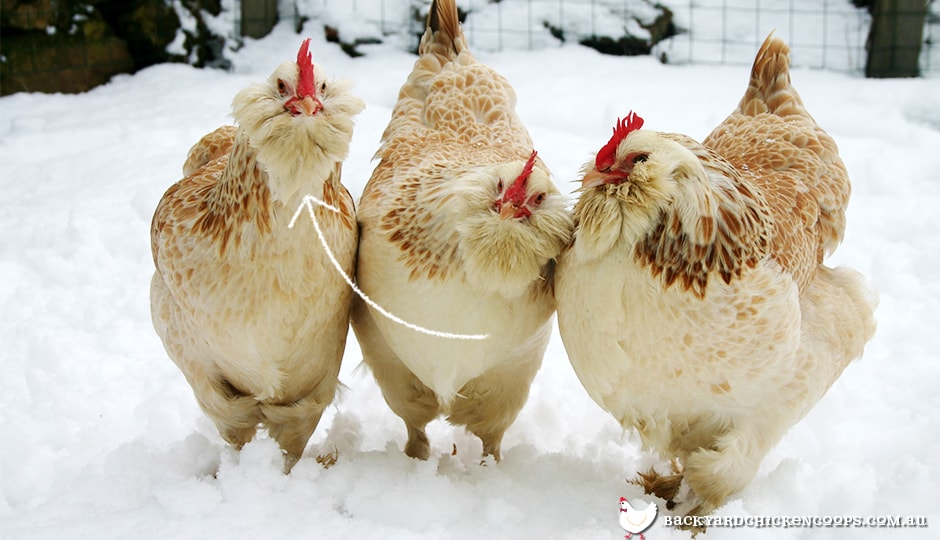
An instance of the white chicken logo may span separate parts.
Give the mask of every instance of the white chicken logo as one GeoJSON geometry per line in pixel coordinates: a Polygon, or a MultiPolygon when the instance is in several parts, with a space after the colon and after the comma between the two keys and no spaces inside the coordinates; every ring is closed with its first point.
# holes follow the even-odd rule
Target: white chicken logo
{"type": "Polygon", "coordinates": [[[642,532],[646,530],[651,526],[657,515],[658,511],[655,502],[651,502],[645,510],[637,510],[632,507],[626,498],[620,497],[620,525],[627,533],[624,538],[629,539],[635,534],[639,535],[640,540],[646,540],[642,532]]]}

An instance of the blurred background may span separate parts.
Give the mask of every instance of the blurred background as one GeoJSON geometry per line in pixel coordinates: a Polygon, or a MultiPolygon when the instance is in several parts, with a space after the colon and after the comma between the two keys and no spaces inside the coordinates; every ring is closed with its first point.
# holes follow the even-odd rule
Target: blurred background
{"type": "MultiPolygon", "coordinates": [[[[794,66],[827,70],[869,77],[937,77],[940,71],[936,42],[940,28],[940,0],[464,0],[458,1],[461,19],[474,51],[540,50],[577,43],[611,55],[650,55],[668,64],[751,64],[753,52],[772,30],[792,45],[794,66]]],[[[0,96],[20,92],[83,92],[121,73],[133,73],[157,63],[176,62],[231,71],[229,55],[250,40],[265,36],[278,22],[293,21],[298,31],[323,32],[327,40],[338,43],[349,56],[367,55],[371,45],[392,43],[406,50],[415,50],[431,0],[0,0],[0,96]]]]}

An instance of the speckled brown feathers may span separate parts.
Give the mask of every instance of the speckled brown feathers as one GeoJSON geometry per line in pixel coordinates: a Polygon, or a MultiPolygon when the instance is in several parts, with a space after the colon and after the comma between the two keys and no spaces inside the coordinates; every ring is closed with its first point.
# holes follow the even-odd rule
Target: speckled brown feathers
{"type": "MultiPolygon", "coordinates": [[[[224,126],[205,136],[190,151],[183,168],[185,176],[166,191],[154,213],[151,229],[151,246],[156,270],[151,281],[152,322],[169,355],[191,386],[197,401],[225,440],[238,448],[250,440],[261,423],[285,451],[285,470],[299,459],[326,406],[334,399],[348,327],[351,291],[333,267],[309,220],[300,219],[292,229],[287,226],[305,196],[311,195],[339,209],[338,213],[318,207],[314,211],[327,243],[347,275],[354,272],[358,232],[352,199],[340,182],[341,162],[347,154],[354,116],[363,109],[363,102],[348,92],[349,84],[339,81],[329,87],[298,83],[298,73],[322,72],[322,68],[285,61],[264,83],[253,83],[233,99],[233,116],[238,126],[224,126]]],[[[297,55],[302,62],[312,62],[307,54],[297,55]]]]}
{"type": "Polygon", "coordinates": [[[380,160],[363,192],[358,215],[361,231],[357,277],[362,290],[379,305],[412,324],[431,331],[488,336],[482,340],[442,338],[396,324],[359,301],[354,302],[352,324],[361,345],[365,364],[371,369],[391,409],[403,419],[409,432],[405,453],[425,460],[431,451],[424,426],[440,414],[482,438],[484,454],[499,458],[502,435],[522,408],[550,337],[554,300],[550,277],[555,258],[569,241],[572,224],[564,197],[554,185],[543,161],[534,156],[532,140],[515,110],[516,95],[506,79],[473,57],[460,27],[455,0],[435,0],[431,6],[417,61],[401,89],[376,157],[380,160]]]}
{"type": "MultiPolygon", "coordinates": [[[[411,279],[446,279],[457,267],[458,257],[456,232],[449,234],[442,234],[436,230],[435,216],[422,203],[434,204],[440,206],[446,205],[454,195],[445,189],[438,175],[429,174],[423,179],[414,178],[400,184],[394,206],[383,215],[379,223],[379,229],[388,234],[388,240],[398,246],[402,254],[399,260],[409,267],[411,279]],[[418,198],[426,191],[427,202],[418,198]]],[[[439,165],[438,170],[444,167],[439,165]]]]}
{"type": "Polygon", "coordinates": [[[761,192],[753,189],[748,182],[741,180],[738,171],[715,151],[681,135],[660,134],[679,142],[692,151],[705,167],[707,173],[729,181],[716,183],[713,189],[696,192],[697,211],[690,214],[679,205],[662,208],[656,223],[646,236],[635,245],[634,254],[639,262],[649,267],[654,277],[660,275],[665,288],[677,285],[699,297],[704,297],[709,278],[719,278],[727,285],[746,268],[752,268],[769,253],[772,224],[768,206],[761,192]]]}
{"type": "MultiPolygon", "coordinates": [[[[196,166],[197,160],[186,162],[196,167],[191,174],[191,181],[177,183],[165,195],[165,205],[173,210],[180,223],[187,223],[187,217],[193,216],[192,230],[213,239],[221,255],[232,245],[237,249],[241,242],[241,230],[246,224],[263,236],[271,231],[271,203],[266,174],[245,140],[236,145],[233,138],[213,136],[227,135],[230,129],[226,126],[210,134],[212,144],[202,144],[208,142],[205,136],[190,152],[189,156],[200,155],[208,156],[210,160],[196,166]],[[229,179],[222,183],[218,179],[229,179]],[[218,152],[225,152],[213,158],[218,152]]],[[[164,222],[155,218],[154,227],[162,229],[164,222]]],[[[157,216],[166,216],[158,208],[157,216]]]]}
{"type": "Polygon", "coordinates": [[[703,144],[727,158],[766,198],[774,222],[771,249],[774,259],[795,276],[802,290],[813,276],[816,267],[842,240],[845,227],[845,212],[851,191],[848,175],[835,143],[806,110],[795,88],[790,84],[789,47],[781,40],[768,36],[755,60],[748,88],[737,109],[704,140],[703,144]]]}
{"type": "MultiPolygon", "coordinates": [[[[444,206],[454,194],[449,190],[436,188],[477,168],[526,158],[532,152],[532,142],[526,129],[515,112],[516,94],[505,78],[477,60],[470,54],[452,2],[434,2],[429,17],[429,29],[420,42],[420,56],[401,90],[390,121],[383,135],[383,143],[375,155],[380,161],[362,195],[363,217],[369,218],[378,209],[385,209],[380,217],[382,229],[390,232],[390,239],[402,249],[403,259],[415,276],[444,278],[459,262],[453,239],[446,234],[431,235],[442,222],[426,211],[430,205],[444,206]]],[[[544,164],[538,159],[538,167],[547,173],[544,164]]]]}
{"type": "Polygon", "coordinates": [[[188,176],[205,165],[209,162],[221,157],[228,155],[234,142],[237,129],[235,125],[226,125],[218,128],[212,132],[204,136],[191,148],[183,165],[183,177],[188,176]]]}
{"type": "Polygon", "coordinates": [[[626,429],[636,430],[645,446],[673,464],[667,477],[656,471],[641,474],[637,482],[687,515],[708,514],[750,483],[766,453],[818,402],[851,361],[859,357],[875,330],[874,310],[878,300],[862,275],[848,268],[825,267],[822,260],[841,241],[851,186],[834,142],[809,115],[790,81],[787,45],[769,36],[757,55],[745,95],[737,109],[701,144],[686,136],[641,129],[622,129],[597,157],[584,165],[573,245],[559,258],[555,274],[559,330],[572,366],[591,397],[626,429]],[[682,501],[672,501],[680,484],[690,487],[682,501]]]}

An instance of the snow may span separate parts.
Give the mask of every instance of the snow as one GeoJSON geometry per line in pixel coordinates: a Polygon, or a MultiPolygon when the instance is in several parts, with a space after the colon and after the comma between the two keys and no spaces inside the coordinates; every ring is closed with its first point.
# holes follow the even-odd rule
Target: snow
{"type": "MultiPolygon", "coordinates": [[[[227,447],[199,409],[184,378],[168,358],[151,325],[148,293],[153,268],[149,243],[149,219],[163,191],[176,180],[190,144],[229,119],[231,97],[249,82],[265,78],[279,62],[293,57],[302,38],[286,24],[232,54],[233,73],[161,64],[79,95],[18,94],[0,98],[0,156],[3,198],[0,226],[0,356],[0,538],[13,539],[322,538],[619,538],[618,497],[654,500],[624,480],[658,462],[589,399],[573,373],[556,332],[525,408],[505,437],[503,462],[479,465],[480,441],[440,420],[429,426],[432,458],[423,463],[403,456],[404,427],[385,405],[351,334],[341,374],[343,395],[326,413],[303,458],[288,477],[282,474],[276,443],[263,435],[238,453],[227,447]],[[315,459],[336,451],[337,463],[326,470],[315,459]]],[[[880,292],[879,327],[863,358],[851,365],[815,409],[767,456],[752,484],[718,511],[722,516],[927,516],[930,529],[710,529],[705,539],[882,537],[927,538],[940,524],[937,496],[940,483],[940,333],[935,330],[940,314],[940,83],[939,79],[867,80],[843,74],[796,69],[792,76],[811,112],[839,144],[854,185],[845,241],[829,262],[850,265],[868,275],[880,292]]],[[[509,79],[518,93],[518,110],[562,190],[572,191],[579,166],[608,139],[614,119],[633,108],[651,128],[703,137],[732,110],[745,87],[748,70],[739,66],[665,66],[650,57],[609,57],[580,46],[564,45],[536,51],[477,54],[509,79]]],[[[391,44],[363,46],[364,57],[350,59],[309,25],[314,56],[332,75],[351,78],[368,106],[358,120],[343,182],[357,197],[372,171],[371,158],[414,57],[391,44]]],[[[690,536],[659,522],[646,532],[650,540],[690,536]]]]}

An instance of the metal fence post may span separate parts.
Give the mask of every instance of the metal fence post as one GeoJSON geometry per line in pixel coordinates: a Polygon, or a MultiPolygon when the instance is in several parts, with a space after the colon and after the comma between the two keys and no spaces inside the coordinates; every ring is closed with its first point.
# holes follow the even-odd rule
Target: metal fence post
{"type": "Polygon", "coordinates": [[[865,68],[865,76],[872,78],[899,77],[919,77],[919,59],[925,19],[927,14],[927,0],[874,0],[872,12],[872,22],[868,37],[867,48],[868,55],[865,68]]]}
{"type": "Polygon", "coordinates": [[[260,38],[266,35],[271,31],[278,20],[278,0],[241,0],[241,32],[242,36],[254,38],[260,38]]]}

